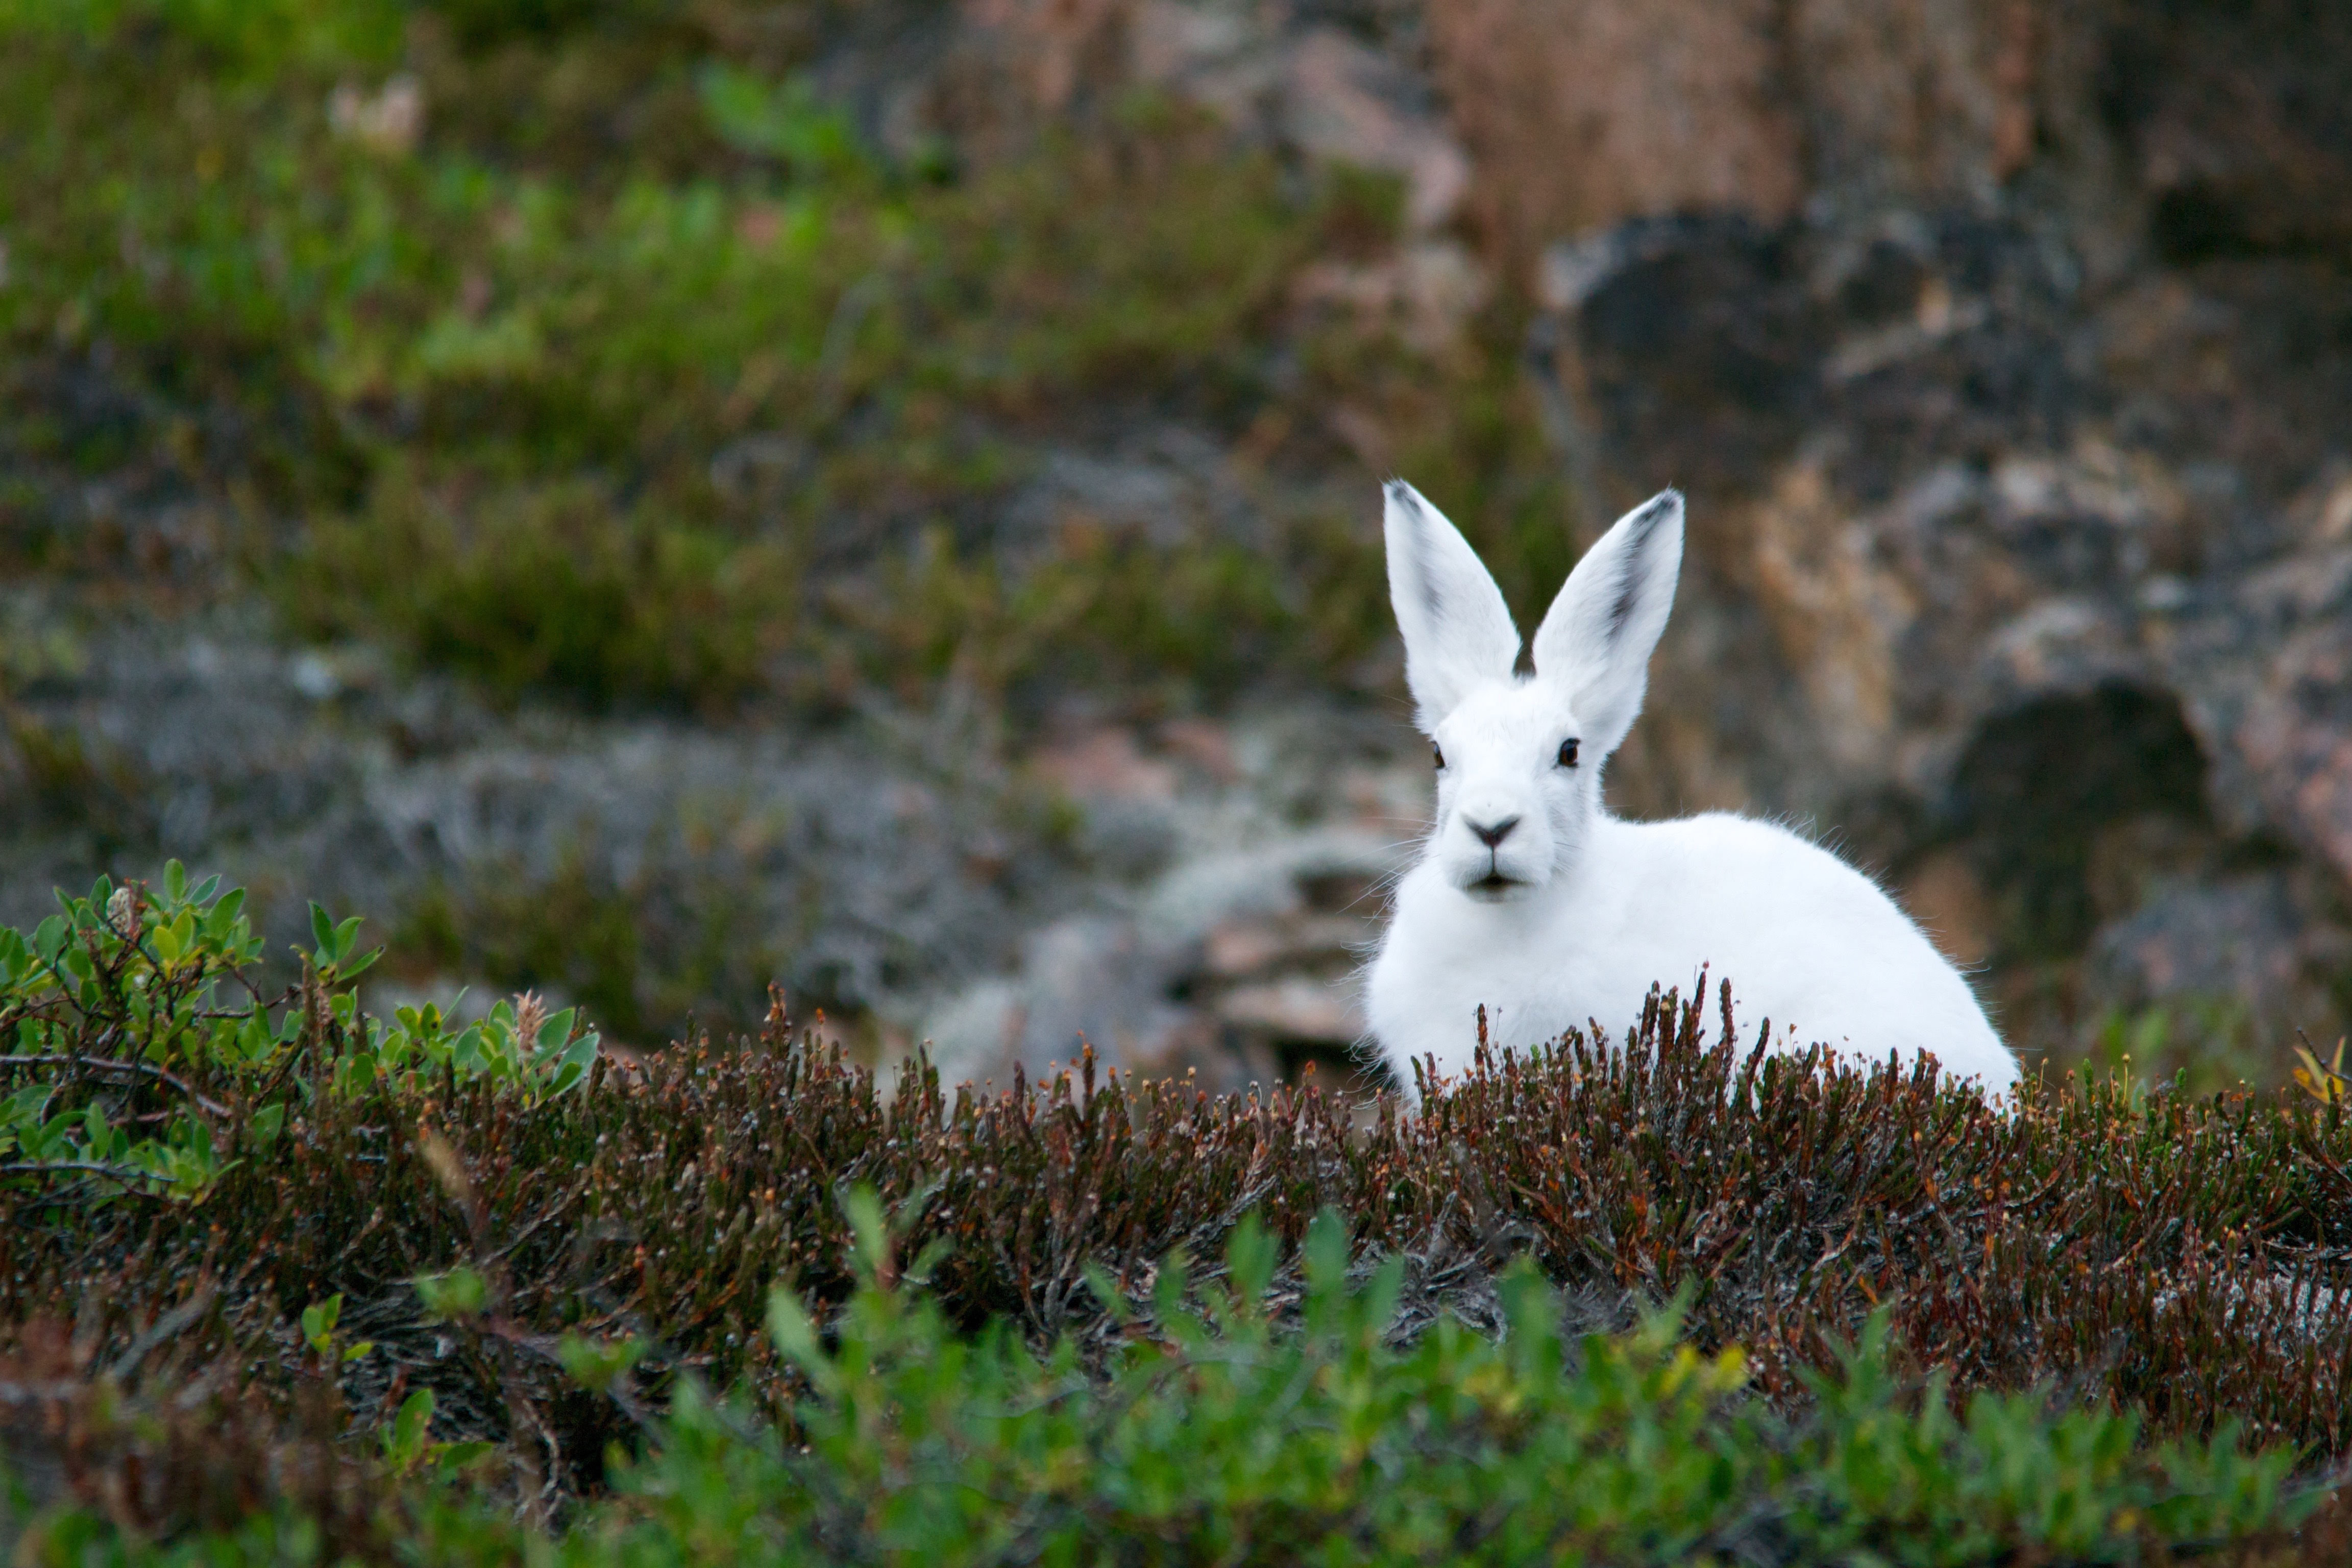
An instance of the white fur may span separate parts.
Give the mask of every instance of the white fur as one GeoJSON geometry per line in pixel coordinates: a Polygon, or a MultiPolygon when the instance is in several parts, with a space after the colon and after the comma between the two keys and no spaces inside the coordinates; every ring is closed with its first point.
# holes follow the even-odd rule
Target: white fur
{"type": "Polygon", "coordinates": [[[1398,885],[1394,916],[1367,979],[1370,1030],[1395,1074],[1410,1086],[1412,1061],[1432,1056],[1442,1074],[1468,1065],[1482,1005],[1494,1045],[1526,1049],[1595,1022],[1613,1039],[1636,1022],[1653,983],[1689,989],[1702,969],[1730,983],[1744,1032],[1769,1017],[1776,1051],[1824,1043],[1853,1058],[1932,1055],[1946,1071],[2004,1091],[2020,1074],[1965,981],[1874,882],[1825,850],[1770,824],[1721,813],[1648,825],[1613,819],[1601,805],[1601,769],[1639,715],[1649,658],[1668,617],[1683,547],[1683,498],[1669,490],[1620,520],[1575,568],[1535,637],[1533,677],[1514,674],[1519,642],[1497,588],[1459,532],[1403,481],[1390,482],[1385,503],[1391,583],[1420,724],[1442,753],[1435,816],[1421,858],[1398,885]],[[1568,739],[1579,742],[1573,765],[1559,761],[1568,739]]]}

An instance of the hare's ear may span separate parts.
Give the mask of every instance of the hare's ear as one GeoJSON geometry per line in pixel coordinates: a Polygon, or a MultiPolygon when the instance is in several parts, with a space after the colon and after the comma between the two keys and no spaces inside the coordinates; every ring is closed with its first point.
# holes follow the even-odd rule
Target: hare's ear
{"type": "Polygon", "coordinates": [[[1615,750],[1639,714],[1645,692],[1647,663],[1666,623],[1679,573],[1684,540],[1684,501],[1680,492],[1669,489],[1620,519],[1580,561],[1535,635],[1533,655],[1538,679],[1558,685],[1582,725],[1585,753],[1598,760],[1615,750]]]}
{"type": "Polygon", "coordinates": [[[1407,682],[1417,705],[1417,722],[1425,732],[1432,731],[1477,681],[1511,676],[1521,643],[1499,590],[1468,542],[1450,522],[1403,480],[1391,479],[1385,487],[1385,533],[1391,600],[1405,646],[1407,682]]]}

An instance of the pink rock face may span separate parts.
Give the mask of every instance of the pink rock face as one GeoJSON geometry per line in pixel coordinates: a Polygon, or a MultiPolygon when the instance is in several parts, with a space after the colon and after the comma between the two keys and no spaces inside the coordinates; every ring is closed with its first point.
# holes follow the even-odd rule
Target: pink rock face
{"type": "Polygon", "coordinates": [[[1664,0],[1636,5],[1615,0],[1450,0],[1426,13],[1440,78],[1477,167],[1481,206],[1518,252],[1529,256],[1548,240],[1584,233],[1631,217],[1696,209],[1738,209],[1774,222],[1794,211],[1803,194],[1797,121],[1772,89],[1779,59],[1770,0],[1664,0]]]}
{"type": "Polygon", "coordinates": [[[1219,1011],[1223,1019],[1236,1026],[1265,1030],[1284,1038],[1326,1046],[1347,1047],[1360,1039],[1365,1032],[1364,1019],[1349,987],[1298,976],[1279,983],[1239,988],[1225,996],[1219,1011]]]}
{"type": "Polygon", "coordinates": [[[1404,114],[1381,87],[1382,79],[1396,74],[1394,64],[1362,44],[1330,27],[1311,28],[1290,50],[1286,69],[1286,118],[1297,142],[1310,154],[1400,174],[1407,182],[1406,223],[1417,232],[1438,228],[1456,216],[1470,185],[1470,160],[1440,121],[1404,114]]]}

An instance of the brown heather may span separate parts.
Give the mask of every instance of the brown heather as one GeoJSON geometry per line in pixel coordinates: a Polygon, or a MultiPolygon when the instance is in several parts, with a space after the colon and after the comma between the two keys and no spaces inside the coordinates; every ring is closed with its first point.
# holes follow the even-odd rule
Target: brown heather
{"type": "Polygon", "coordinates": [[[1307,1089],[1212,1098],[1176,1084],[1073,1073],[999,1093],[946,1089],[925,1069],[884,1095],[869,1073],[794,1035],[779,1010],[758,1042],[683,1044],[548,1104],[476,1088],[425,1098],[319,1095],[194,1207],[131,1199],[70,1215],[18,1196],[0,1232],[1,1439],[19,1458],[72,1401],[23,1391],[110,1374],[133,1402],[167,1384],[301,1428],[334,1400],[296,1323],[303,1306],[342,1292],[341,1340],[376,1344],[340,1373],[340,1399],[367,1426],[419,1386],[436,1392],[435,1436],[508,1442],[549,1505],[600,1485],[603,1458],[687,1373],[777,1408],[791,1391],[761,1328],[766,1291],[780,1280],[835,1302],[851,1286],[842,1193],[870,1183],[896,1212],[903,1258],[946,1242],[929,1284],[961,1322],[1007,1317],[1040,1341],[1070,1332],[1098,1350],[1114,1331],[1084,1281],[1097,1264],[1143,1302],[1159,1261],[1181,1247],[1211,1279],[1228,1227],[1254,1209],[1287,1247],[1325,1204],[1352,1217],[1360,1255],[1408,1258],[1401,1333],[1447,1310],[1491,1326],[1494,1271],[1529,1252],[1596,1327],[1682,1295],[1696,1342],[1748,1346],[1764,1396],[1801,1405],[1803,1370],[1828,1364],[1881,1303],[1913,1372],[1948,1367],[1955,1388],[2048,1386],[2056,1397],[2137,1406],[2154,1435],[2206,1433],[2227,1419],[2324,1462],[2352,1448],[2352,1137],[2340,1103],[2242,1090],[2203,1100],[2106,1082],[2032,1086],[2012,1115],[1919,1071],[1822,1069],[1743,1052],[1695,1005],[1660,997],[1622,1050],[1596,1051],[1579,1037],[1529,1061],[1505,1057],[1435,1093],[1418,1118],[1307,1089]],[[647,1357],[598,1394],[566,1376],[555,1350],[563,1334],[646,1339],[647,1357]],[[410,1279],[463,1264],[487,1276],[488,1305],[470,1323],[431,1322],[410,1279]]]}

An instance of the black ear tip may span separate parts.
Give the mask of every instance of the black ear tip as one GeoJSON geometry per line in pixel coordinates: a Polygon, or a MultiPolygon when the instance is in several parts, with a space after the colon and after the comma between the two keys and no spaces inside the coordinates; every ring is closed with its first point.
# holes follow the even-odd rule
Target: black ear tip
{"type": "Polygon", "coordinates": [[[1684,513],[1684,496],[1680,489],[1670,488],[1661,491],[1627,516],[1623,522],[1634,541],[1645,540],[1662,523],[1680,519],[1684,513]]]}

